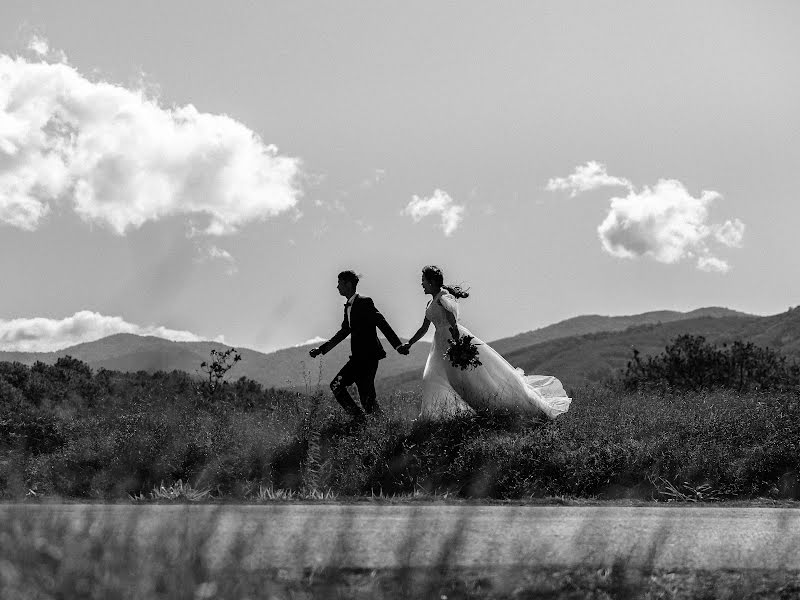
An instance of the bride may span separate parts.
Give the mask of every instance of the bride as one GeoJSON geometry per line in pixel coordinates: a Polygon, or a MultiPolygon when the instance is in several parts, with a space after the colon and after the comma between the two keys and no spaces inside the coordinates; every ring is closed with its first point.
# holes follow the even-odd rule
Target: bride
{"type": "Polygon", "coordinates": [[[454,366],[444,356],[450,337],[457,341],[460,336],[471,336],[470,331],[458,322],[458,298],[466,298],[469,294],[457,286],[445,286],[442,270],[435,266],[425,266],[422,271],[422,286],[424,293],[432,296],[432,300],[428,303],[422,325],[407,343],[397,349],[404,354],[427,332],[432,322],[435,328],[434,338],[423,374],[423,395],[420,418],[439,419],[474,410],[503,409],[531,416],[545,415],[552,419],[568,410],[571,402],[558,379],[551,376],[534,375],[526,376],[522,370],[511,365],[491,347],[476,338],[481,365],[473,369],[463,370],[454,366]]]}

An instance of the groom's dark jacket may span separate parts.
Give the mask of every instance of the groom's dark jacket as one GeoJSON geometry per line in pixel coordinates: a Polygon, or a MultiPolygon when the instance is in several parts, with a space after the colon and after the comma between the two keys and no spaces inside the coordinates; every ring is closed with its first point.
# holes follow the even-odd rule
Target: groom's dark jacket
{"type": "Polygon", "coordinates": [[[326,354],[349,335],[351,336],[351,350],[352,358],[358,360],[379,360],[385,358],[386,354],[377,336],[376,327],[384,334],[394,349],[402,343],[383,316],[376,308],[371,298],[363,296],[356,295],[351,308],[349,323],[347,316],[347,307],[345,303],[344,317],[341,329],[329,340],[320,346],[321,353],[326,354]]]}

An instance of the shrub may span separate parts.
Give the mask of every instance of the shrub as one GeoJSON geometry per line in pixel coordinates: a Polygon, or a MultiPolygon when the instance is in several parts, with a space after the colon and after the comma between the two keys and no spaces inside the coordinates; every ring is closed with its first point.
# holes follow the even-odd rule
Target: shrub
{"type": "Polygon", "coordinates": [[[707,342],[703,336],[681,335],[674,339],[660,355],[641,358],[639,351],[634,348],[632,358],[621,378],[622,385],[627,389],[636,389],[640,387],[667,387],[678,389],[698,390],[704,388],[724,387],[743,391],[752,389],[757,390],[796,389],[800,386],[800,365],[788,362],[786,357],[773,350],[757,346],[750,342],[735,341],[729,346],[725,343],[721,347],[707,342]]]}
{"type": "Polygon", "coordinates": [[[215,349],[211,349],[210,354],[210,361],[203,361],[200,366],[202,371],[206,374],[206,379],[203,384],[203,389],[207,395],[212,396],[226,383],[224,379],[228,371],[242,358],[235,348],[229,348],[223,351],[219,351],[215,349]]]}
{"type": "MultiPolygon", "coordinates": [[[[63,429],[63,424],[56,414],[25,403],[13,401],[0,402],[0,448],[15,449],[31,454],[38,454],[51,452],[63,445],[65,439],[63,429]]],[[[0,396],[8,396],[3,393],[0,382],[0,396]]]]}

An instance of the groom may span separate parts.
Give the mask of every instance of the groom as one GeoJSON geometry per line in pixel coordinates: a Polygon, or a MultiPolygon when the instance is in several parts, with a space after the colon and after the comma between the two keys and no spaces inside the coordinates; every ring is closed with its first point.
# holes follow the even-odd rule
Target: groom
{"type": "Polygon", "coordinates": [[[346,411],[358,420],[364,420],[364,413],[373,413],[378,408],[374,381],[379,362],[386,354],[377,336],[376,328],[380,329],[395,349],[402,349],[401,341],[375,306],[371,298],[359,295],[356,290],[359,279],[355,272],[348,270],[339,273],[337,289],[340,295],[347,299],[344,308],[344,317],[341,328],[331,339],[308,352],[312,358],[326,353],[351,334],[351,355],[348,361],[329,385],[335,398],[346,411]],[[346,386],[356,384],[363,409],[357,405],[349,393],[346,386]]]}

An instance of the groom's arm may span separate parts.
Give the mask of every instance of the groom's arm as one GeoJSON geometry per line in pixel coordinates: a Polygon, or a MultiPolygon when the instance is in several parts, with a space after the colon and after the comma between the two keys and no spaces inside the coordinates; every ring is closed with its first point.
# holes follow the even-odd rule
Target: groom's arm
{"type": "Polygon", "coordinates": [[[342,341],[350,334],[350,329],[346,320],[343,321],[341,328],[333,337],[316,348],[312,349],[309,353],[312,357],[316,357],[319,354],[325,354],[331,350],[342,341]]]}
{"type": "Polygon", "coordinates": [[[342,341],[350,334],[350,329],[346,321],[343,321],[342,326],[338,332],[329,340],[319,346],[319,349],[322,354],[325,354],[331,350],[342,341]]]}
{"type": "Polygon", "coordinates": [[[368,299],[367,312],[370,316],[370,320],[385,336],[393,348],[397,349],[398,347],[402,346],[402,342],[392,329],[386,320],[376,307],[371,299],[368,299]]]}

